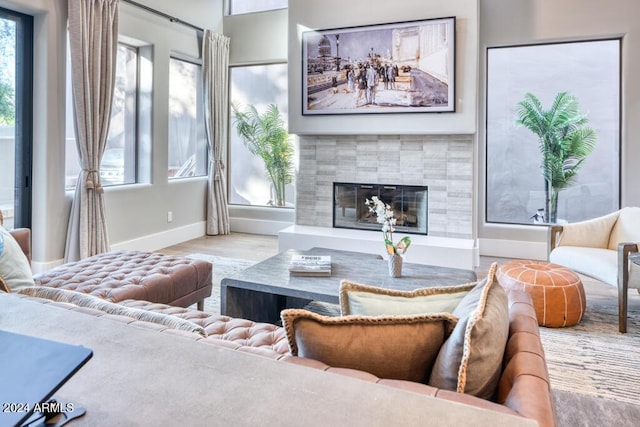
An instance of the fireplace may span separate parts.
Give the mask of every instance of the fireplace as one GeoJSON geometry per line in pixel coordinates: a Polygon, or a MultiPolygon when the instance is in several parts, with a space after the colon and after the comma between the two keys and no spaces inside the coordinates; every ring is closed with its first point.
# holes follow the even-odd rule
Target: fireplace
{"type": "Polygon", "coordinates": [[[333,227],[370,230],[380,230],[381,226],[365,204],[365,200],[375,195],[383,202],[391,206],[397,220],[396,232],[428,235],[427,219],[428,186],[393,185],[377,184],[343,183],[333,182],[333,227]]]}

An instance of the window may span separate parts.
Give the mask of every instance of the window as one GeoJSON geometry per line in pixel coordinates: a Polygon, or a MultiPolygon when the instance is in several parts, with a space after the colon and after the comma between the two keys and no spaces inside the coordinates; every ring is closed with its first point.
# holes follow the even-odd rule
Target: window
{"type": "MultiPolygon", "coordinates": [[[[286,123],[288,117],[287,64],[271,64],[267,65],[239,66],[231,67],[230,82],[230,100],[243,111],[248,105],[254,105],[259,113],[263,113],[271,103],[277,105],[281,116],[286,123]]],[[[276,196],[274,188],[268,176],[263,160],[250,152],[234,126],[233,110],[230,115],[231,122],[229,135],[230,143],[229,200],[230,204],[257,206],[275,206],[276,196]]],[[[292,207],[294,199],[295,189],[294,184],[288,184],[285,188],[285,206],[292,207]]]]}
{"type": "Polygon", "coordinates": [[[33,17],[0,8],[0,209],[3,214],[6,227],[30,227],[31,220],[32,121],[33,99],[33,17]]]}
{"type": "Polygon", "coordinates": [[[288,8],[288,0],[228,0],[229,10],[229,15],[233,15],[265,11],[271,10],[288,8]]]}
{"type": "MultiPolygon", "coordinates": [[[[115,84],[112,104],[111,119],[106,147],[101,161],[100,172],[102,186],[108,186],[135,183],[136,179],[138,106],[139,86],[139,55],[138,48],[123,43],[118,44],[115,84]]],[[[68,58],[67,89],[67,119],[66,142],[66,188],[71,190],[75,187],[80,168],[75,139],[73,120],[74,120],[70,72],[72,67],[68,58]]]]}
{"type": "Polygon", "coordinates": [[[100,171],[102,186],[136,183],[137,122],[138,76],[138,48],[123,44],[118,44],[116,75],[109,131],[105,151],[101,162],[100,171]]]}
{"type": "Polygon", "coordinates": [[[207,148],[204,123],[203,95],[201,73],[201,65],[175,58],[170,58],[170,66],[168,139],[168,179],[205,175],[207,170],[207,148]]]}
{"type": "Polygon", "coordinates": [[[487,183],[486,216],[488,222],[519,224],[542,224],[550,222],[576,222],[601,216],[619,209],[621,63],[619,39],[488,48],[487,56],[487,138],[486,175],[487,183]],[[542,111],[556,110],[557,135],[565,135],[540,145],[538,134],[553,135],[546,126],[541,131],[537,124],[533,133],[530,126],[518,125],[519,104],[528,98],[527,93],[534,95],[542,108],[530,108],[534,103],[526,102],[527,123],[549,123],[549,121],[536,121],[542,111]],[[580,114],[586,116],[586,125],[595,135],[595,147],[583,154],[588,143],[577,144],[578,138],[571,138],[572,145],[566,135],[577,135],[571,129],[577,127],[570,109],[561,107],[566,103],[555,100],[564,92],[575,99],[580,114]]]}

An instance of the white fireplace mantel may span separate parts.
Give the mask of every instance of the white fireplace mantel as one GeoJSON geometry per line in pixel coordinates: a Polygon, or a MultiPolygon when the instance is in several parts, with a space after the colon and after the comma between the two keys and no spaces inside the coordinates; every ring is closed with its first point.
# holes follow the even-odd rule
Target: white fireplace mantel
{"type": "MultiPolygon", "coordinates": [[[[326,248],[384,255],[385,251],[381,232],[300,225],[292,225],[280,231],[278,235],[279,252],[290,249],[307,250],[313,247],[322,247],[326,248]]],[[[406,262],[456,268],[471,269],[479,265],[479,254],[477,242],[473,239],[439,237],[411,234],[411,245],[404,257],[406,262]]],[[[395,239],[399,239],[407,234],[396,233],[395,239]]]]}

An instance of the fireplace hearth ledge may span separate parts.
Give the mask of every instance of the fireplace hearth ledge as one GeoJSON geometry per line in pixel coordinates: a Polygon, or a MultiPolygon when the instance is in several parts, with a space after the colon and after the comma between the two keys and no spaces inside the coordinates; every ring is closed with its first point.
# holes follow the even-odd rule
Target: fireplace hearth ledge
{"type": "MultiPolygon", "coordinates": [[[[386,255],[380,231],[370,231],[299,225],[292,225],[278,232],[278,247],[281,252],[289,249],[306,250],[316,247],[386,255]]],[[[479,265],[479,255],[478,246],[475,239],[468,239],[415,235],[411,234],[411,247],[404,257],[406,262],[456,268],[471,269],[479,265]]],[[[407,234],[396,233],[394,241],[407,234]]]]}

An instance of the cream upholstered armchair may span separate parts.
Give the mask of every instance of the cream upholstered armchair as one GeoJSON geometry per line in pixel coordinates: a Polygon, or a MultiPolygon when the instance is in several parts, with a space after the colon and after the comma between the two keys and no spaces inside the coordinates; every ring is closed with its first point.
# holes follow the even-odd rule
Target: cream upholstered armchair
{"type": "Polygon", "coordinates": [[[629,288],[636,288],[640,293],[640,266],[629,261],[629,254],[638,252],[640,244],[640,207],[626,207],[618,211],[595,219],[574,223],[551,226],[549,234],[549,261],[569,268],[618,288],[619,330],[623,333],[627,331],[627,305],[629,288]]]}

